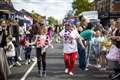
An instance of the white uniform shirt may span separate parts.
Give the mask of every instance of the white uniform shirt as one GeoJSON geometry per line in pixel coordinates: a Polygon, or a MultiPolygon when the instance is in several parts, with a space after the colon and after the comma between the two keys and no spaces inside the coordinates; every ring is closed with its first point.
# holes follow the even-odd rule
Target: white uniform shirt
{"type": "Polygon", "coordinates": [[[65,53],[69,54],[73,52],[77,52],[77,39],[81,37],[80,36],[76,29],[72,30],[71,32],[67,30],[64,29],[59,33],[60,35],[63,39],[64,46],[63,51],[65,53]]]}

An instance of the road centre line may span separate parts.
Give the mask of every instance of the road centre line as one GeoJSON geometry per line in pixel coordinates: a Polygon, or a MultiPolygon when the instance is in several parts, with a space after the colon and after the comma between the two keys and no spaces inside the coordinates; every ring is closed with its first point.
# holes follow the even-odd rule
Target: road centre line
{"type": "Polygon", "coordinates": [[[27,71],[24,75],[20,80],[25,80],[32,70],[36,64],[37,62],[37,60],[36,60],[27,71]]]}

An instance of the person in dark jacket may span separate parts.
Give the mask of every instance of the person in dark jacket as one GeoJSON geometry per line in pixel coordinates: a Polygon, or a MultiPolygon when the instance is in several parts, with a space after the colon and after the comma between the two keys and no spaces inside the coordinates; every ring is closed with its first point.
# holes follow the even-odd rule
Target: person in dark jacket
{"type": "Polygon", "coordinates": [[[1,23],[1,24],[0,28],[1,26],[0,31],[0,80],[8,80],[8,76],[10,73],[10,72],[7,60],[5,53],[4,47],[5,47],[7,43],[6,44],[6,39],[9,35],[9,31],[7,30],[10,30],[6,28],[8,28],[6,23],[7,22],[3,20],[1,23]]]}
{"type": "Polygon", "coordinates": [[[15,58],[15,62],[17,66],[21,66],[21,63],[19,61],[20,52],[20,48],[19,43],[20,43],[19,38],[19,26],[17,22],[14,22],[12,25],[12,32],[11,32],[13,39],[14,37],[13,43],[15,47],[15,51],[16,53],[15,58]]]}

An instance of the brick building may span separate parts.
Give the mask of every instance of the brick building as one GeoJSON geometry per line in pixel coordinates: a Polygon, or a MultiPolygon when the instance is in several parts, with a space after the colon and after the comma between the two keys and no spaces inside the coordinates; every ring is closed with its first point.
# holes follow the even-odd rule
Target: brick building
{"type": "Polygon", "coordinates": [[[103,25],[105,25],[110,22],[108,21],[111,19],[115,19],[120,17],[120,0],[95,0],[94,3],[95,1],[95,5],[97,12],[98,10],[99,16],[99,17],[103,25]]]}

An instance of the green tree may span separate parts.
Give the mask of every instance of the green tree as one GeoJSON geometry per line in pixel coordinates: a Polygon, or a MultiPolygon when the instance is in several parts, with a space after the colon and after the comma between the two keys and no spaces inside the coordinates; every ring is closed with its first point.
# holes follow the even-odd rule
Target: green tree
{"type": "Polygon", "coordinates": [[[58,25],[58,21],[54,18],[51,16],[49,17],[48,18],[48,24],[51,25],[58,25]]]}
{"type": "Polygon", "coordinates": [[[39,16],[33,9],[31,13],[32,15],[32,17],[34,21],[37,21],[39,16]]]}
{"type": "Polygon", "coordinates": [[[89,1],[90,0],[74,0],[72,4],[72,7],[75,12],[75,15],[79,15],[81,12],[90,10],[90,9],[92,5],[89,1]]]}

